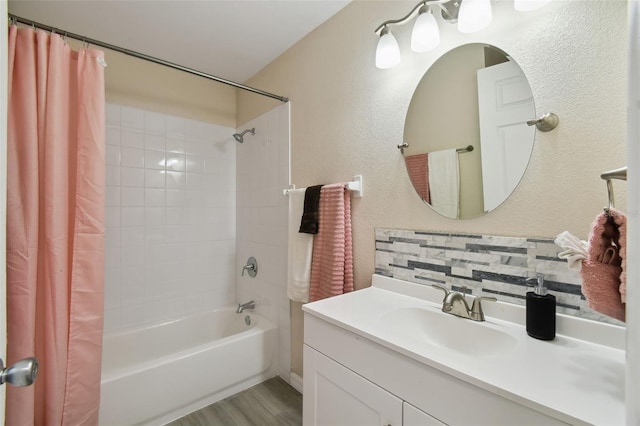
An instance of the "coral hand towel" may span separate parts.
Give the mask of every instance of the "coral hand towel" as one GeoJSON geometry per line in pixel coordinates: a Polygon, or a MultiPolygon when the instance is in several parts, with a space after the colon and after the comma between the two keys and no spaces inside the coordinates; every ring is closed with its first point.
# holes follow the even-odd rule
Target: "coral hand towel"
{"type": "Polygon", "coordinates": [[[310,302],[353,291],[353,265],[350,199],[346,184],[323,185],[320,196],[319,219],[319,230],[314,239],[311,269],[310,302]]]}
{"type": "Polygon", "coordinates": [[[625,321],[625,307],[622,295],[626,290],[621,282],[625,264],[624,259],[626,255],[626,219],[621,212],[611,209],[608,217],[604,212],[597,216],[592,225],[589,238],[589,258],[583,261],[581,272],[583,280],[582,291],[592,309],[621,321],[625,321]]]}
{"type": "Polygon", "coordinates": [[[622,303],[626,304],[626,276],[627,254],[626,250],[627,244],[626,240],[627,228],[626,224],[627,220],[626,215],[622,212],[612,208],[609,212],[610,220],[612,220],[618,231],[618,241],[616,241],[618,248],[621,261],[620,287],[619,289],[622,303]]]}

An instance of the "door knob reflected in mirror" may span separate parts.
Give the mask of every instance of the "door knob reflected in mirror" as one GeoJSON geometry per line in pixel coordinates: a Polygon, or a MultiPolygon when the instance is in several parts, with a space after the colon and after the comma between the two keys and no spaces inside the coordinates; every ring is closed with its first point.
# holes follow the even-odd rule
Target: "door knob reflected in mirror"
{"type": "Polygon", "coordinates": [[[9,367],[5,369],[3,360],[0,357],[0,384],[8,383],[17,386],[30,386],[35,380],[38,373],[38,360],[34,357],[29,357],[21,360],[9,367]]]}

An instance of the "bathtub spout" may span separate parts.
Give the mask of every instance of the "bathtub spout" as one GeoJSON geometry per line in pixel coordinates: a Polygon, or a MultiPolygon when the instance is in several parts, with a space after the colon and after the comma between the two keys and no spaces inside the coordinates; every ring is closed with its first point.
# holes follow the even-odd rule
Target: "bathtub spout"
{"type": "Polygon", "coordinates": [[[243,304],[238,304],[238,306],[236,310],[236,313],[241,313],[246,309],[255,309],[255,303],[253,300],[243,304]]]}

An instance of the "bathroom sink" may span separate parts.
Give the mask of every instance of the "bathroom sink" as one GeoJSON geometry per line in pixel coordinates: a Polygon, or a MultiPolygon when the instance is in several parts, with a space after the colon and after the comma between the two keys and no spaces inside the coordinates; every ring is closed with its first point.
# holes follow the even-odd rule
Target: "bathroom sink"
{"type": "Polygon", "coordinates": [[[516,338],[504,330],[499,329],[497,325],[484,322],[478,322],[448,314],[435,309],[415,308],[406,307],[393,310],[383,315],[380,319],[382,328],[394,335],[446,349],[452,350],[472,356],[486,356],[507,351],[515,347],[517,342],[516,338]]]}

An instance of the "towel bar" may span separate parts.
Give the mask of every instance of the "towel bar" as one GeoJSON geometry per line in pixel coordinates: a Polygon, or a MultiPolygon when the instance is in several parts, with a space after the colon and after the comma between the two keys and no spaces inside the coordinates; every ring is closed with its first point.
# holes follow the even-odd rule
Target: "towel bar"
{"type": "MultiPolygon", "coordinates": [[[[354,175],[352,180],[346,183],[348,190],[352,192],[354,198],[362,198],[363,194],[363,175],[354,175]]],[[[289,187],[282,190],[283,196],[288,196],[291,190],[296,189],[294,185],[289,185],[289,187]]]]}
{"type": "Polygon", "coordinates": [[[606,181],[608,196],[608,207],[604,210],[608,210],[614,207],[614,195],[613,190],[612,179],[627,180],[627,167],[622,167],[617,169],[616,169],[605,172],[600,175],[601,179],[606,181]]]}

